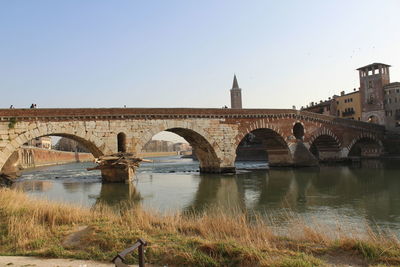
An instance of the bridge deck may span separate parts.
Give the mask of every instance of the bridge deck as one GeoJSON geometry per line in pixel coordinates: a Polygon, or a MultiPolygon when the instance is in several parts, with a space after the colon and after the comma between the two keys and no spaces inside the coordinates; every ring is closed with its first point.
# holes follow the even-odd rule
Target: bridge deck
{"type": "Polygon", "coordinates": [[[341,124],[345,126],[364,128],[368,130],[381,131],[385,130],[384,126],[353,120],[339,118],[332,116],[325,115],[309,112],[290,109],[240,109],[218,108],[50,108],[46,109],[0,109],[0,121],[7,121],[11,118],[16,118],[20,120],[65,120],[74,118],[83,119],[128,119],[132,118],[141,119],[176,118],[184,119],[189,118],[278,118],[282,116],[294,116],[300,119],[314,119],[323,122],[327,122],[341,124]]]}

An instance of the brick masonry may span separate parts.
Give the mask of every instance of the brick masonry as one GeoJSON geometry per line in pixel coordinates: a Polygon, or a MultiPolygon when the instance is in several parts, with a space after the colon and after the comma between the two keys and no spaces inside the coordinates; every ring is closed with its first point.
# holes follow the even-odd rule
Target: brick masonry
{"type": "Polygon", "coordinates": [[[27,168],[44,166],[68,163],[93,161],[95,159],[91,153],[79,153],[63,151],[52,150],[33,147],[22,147],[18,150],[19,156],[19,162],[22,168],[27,168]]]}
{"type": "Polygon", "coordinates": [[[301,141],[308,148],[321,136],[327,136],[341,149],[333,156],[339,158],[345,158],[354,144],[361,139],[367,139],[376,144],[378,153],[383,152],[382,143],[384,132],[384,127],[363,122],[349,120],[318,114],[287,109],[187,109],[183,108],[147,109],[113,108],[115,109],[6,109],[0,110],[0,169],[15,150],[33,138],[49,135],[63,136],[76,140],[86,146],[95,157],[110,154],[117,152],[117,134],[123,132],[126,136],[126,151],[139,154],[145,145],[155,134],[165,130],[173,132],[185,138],[195,150],[200,162],[200,170],[205,171],[221,171],[234,168],[237,147],[245,135],[256,129],[269,129],[275,134],[273,138],[282,146],[277,149],[267,149],[268,153],[276,156],[278,161],[286,161],[289,165],[295,160],[293,152],[289,148],[295,143],[301,141]],[[300,123],[304,129],[304,135],[299,139],[294,136],[293,128],[296,123],[300,123]]]}

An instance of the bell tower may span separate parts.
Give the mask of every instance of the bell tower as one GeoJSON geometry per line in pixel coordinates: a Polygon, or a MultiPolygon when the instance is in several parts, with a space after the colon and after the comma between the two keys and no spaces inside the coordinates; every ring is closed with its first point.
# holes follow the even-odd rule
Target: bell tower
{"type": "Polygon", "coordinates": [[[366,121],[383,125],[385,124],[384,97],[384,91],[383,87],[390,83],[389,67],[392,67],[386,64],[380,63],[375,63],[356,69],[359,71],[360,85],[360,95],[362,114],[362,121],[366,121]]]}
{"type": "Polygon", "coordinates": [[[241,88],[239,88],[236,76],[235,74],[234,76],[232,88],[230,91],[231,99],[231,108],[236,109],[242,109],[242,101],[241,92],[241,88]]]}

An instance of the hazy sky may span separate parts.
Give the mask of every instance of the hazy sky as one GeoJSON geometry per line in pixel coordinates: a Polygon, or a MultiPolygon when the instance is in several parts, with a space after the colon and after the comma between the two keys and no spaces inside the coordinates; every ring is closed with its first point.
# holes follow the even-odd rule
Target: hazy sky
{"type": "Polygon", "coordinates": [[[205,1],[186,0],[176,1],[114,1],[90,0],[82,1],[0,0],[0,78],[1,108],[8,108],[11,103],[17,107],[27,107],[32,103],[37,103],[39,107],[159,107],[219,107],[230,105],[229,90],[232,84],[233,73],[237,74],[243,97],[243,105],[247,108],[291,108],[293,104],[298,107],[359,86],[356,68],[374,62],[383,62],[392,65],[391,72],[392,81],[400,81],[400,0],[305,1],[205,1]]]}

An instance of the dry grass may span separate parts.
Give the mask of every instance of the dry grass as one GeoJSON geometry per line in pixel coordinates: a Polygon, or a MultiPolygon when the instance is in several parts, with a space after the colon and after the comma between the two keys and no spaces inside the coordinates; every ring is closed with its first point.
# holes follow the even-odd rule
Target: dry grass
{"type": "Polygon", "coordinates": [[[0,189],[0,253],[16,255],[36,255],[58,257],[69,257],[102,260],[109,260],[119,251],[133,244],[140,237],[149,242],[146,254],[147,261],[159,264],[201,266],[323,266],[329,264],[329,256],[341,255],[345,252],[352,257],[344,260],[349,261],[354,257],[360,262],[383,266],[387,264],[400,265],[400,243],[395,235],[369,230],[360,237],[357,231],[352,232],[337,222],[338,228],[315,223],[311,226],[300,219],[290,215],[291,222],[286,234],[278,234],[265,218],[254,216],[250,219],[247,213],[239,212],[227,214],[219,210],[202,214],[178,214],[164,215],[132,207],[119,208],[117,212],[102,204],[91,210],[85,208],[30,198],[23,193],[7,189],[0,189]],[[63,240],[79,226],[88,226],[77,245],[71,246],[64,245],[63,240]]]}

